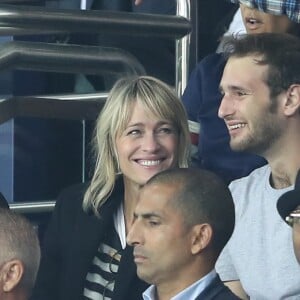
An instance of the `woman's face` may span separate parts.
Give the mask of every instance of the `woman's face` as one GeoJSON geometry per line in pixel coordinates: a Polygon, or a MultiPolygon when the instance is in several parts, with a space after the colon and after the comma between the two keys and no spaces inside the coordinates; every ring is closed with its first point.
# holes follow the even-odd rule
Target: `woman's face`
{"type": "Polygon", "coordinates": [[[143,107],[142,104],[137,101],[134,106],[131,118],[124,131],[120,133],[116,140],[116,147],[121,171],[124,175],[125,185],[130,184],[143,185],[146,181],[159,172],[173,167],[178,166],[178,148],[179,138],[178,133],[174,125],[167,120],[160,119],[146,112],[143,107]]]}
{"type": "Polygon", "coordinates": [[[285,15],[278,16],[270,14],[268,14],[253,8],[251,8],[243,4],[240,4],[241,12],[243,20],[244,25],[248,34],[257,33],[286,33],[291,31],[291,29],[295,24],[285,15]]]}

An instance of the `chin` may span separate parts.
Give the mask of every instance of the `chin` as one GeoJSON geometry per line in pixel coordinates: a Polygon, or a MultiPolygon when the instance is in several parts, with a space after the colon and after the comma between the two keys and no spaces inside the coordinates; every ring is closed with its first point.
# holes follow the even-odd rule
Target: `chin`
{"type": "Polygon", "coordinates": [[[238,140],[230,140],[230,147],[233,151],[240,152],[248,152],[251,148],[253,142],[248,139],[240,139],[238,140]]]}
{"type": "Polygon", "coordinates": [[[135,182],[137,183],[141,186],[142,186],[147,183],[148,179],[149,180],[155,175],[161,172],[162,171],[156,171],[158,172],[154,172],[150,174],[149,173],[145,175],[145,174],[140,176],[139,178],[140,179],[135,182]]]}
{"type": "Polygon", "coordinates": [[[138,269],[137,270],[137,274],[140,279],[148,283],[149,284],[153,284],[153,281],[151,276],[150,276],[146,273],[138,269]]]}
{"type": "Polygon", "coordinates": [[[169,168],[170,167],[163,168],[165,167],[159,167],[161,168],[156,168],[151,170],[151,169],[148,170],[143,177],[143,178],[147,178],[146,181],[147,181],[152,177],[157,174],[169,168]]]}
{"type": "Polygon", "coordinates": [[[246,150],[243,144],[242,146],[240,143],[232,143],[231,141],[230,146],[231,150],[232,150],[236,152],[241,152],[246,150]]]}

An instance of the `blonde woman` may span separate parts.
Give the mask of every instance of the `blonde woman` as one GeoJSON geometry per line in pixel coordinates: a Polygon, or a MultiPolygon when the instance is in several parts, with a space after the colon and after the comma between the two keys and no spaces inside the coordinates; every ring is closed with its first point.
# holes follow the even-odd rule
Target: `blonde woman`
{"type": "Polygon", "coordinates": [[[115,84],[97,121],[94,141],[96,154],[95,171],[90,183],[69,188],[62,193],[58,199],[51,223],[46,234],[41,264],[33,297],[32,299],[54,300],[79,299],[140,299],[147,285],[138,279],[132,256],[132,248],[126,245],[126,235],[131,226],[139,189],[146,181],[159,172],[173,167],[188,167],[190,141],[186,113],[180,101],[170,87],[155,78],[144,76],[142,77],[122,79],[115,84]]]}

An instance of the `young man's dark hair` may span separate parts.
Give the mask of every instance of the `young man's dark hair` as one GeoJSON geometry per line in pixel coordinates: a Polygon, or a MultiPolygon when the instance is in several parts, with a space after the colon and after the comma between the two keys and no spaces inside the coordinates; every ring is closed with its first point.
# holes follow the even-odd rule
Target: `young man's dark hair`
{"type": "Polygon", "coordinates": [[[246,35],[240,38],[232,40],[227,44],[228,48],[227,55],[228,58],[233,57],[243,57],[253,55],[257,56],[256,60],[257,64],[268,66],[268,71],[265,78],[267,85],[269,86],[272,98],[277,96],[283,91],[287,90],[292,84],[300,84],[300,75],[299,71],[300,63],[300,40],[298,37],[288,34],[261,33],[259,34],[246,35]]]}

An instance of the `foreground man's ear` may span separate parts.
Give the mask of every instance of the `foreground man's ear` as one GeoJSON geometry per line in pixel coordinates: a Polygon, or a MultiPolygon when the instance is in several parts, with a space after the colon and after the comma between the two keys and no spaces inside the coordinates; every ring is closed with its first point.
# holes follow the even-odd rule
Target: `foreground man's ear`
{"type": "Polygon", "coordinates": [[[207,247],[210,243],[212,239],[213,232],[212,228],[209,224],[205,223],[201,224],[198,224],[192,227],[192,241],[191,250],[192,254],[196,254],[200,252],[207,247]]]}
{"type": "Polygon", "coordinates": [[[1,289],[5,292],[11,292],[20,282],[23,276],[24,270],[24,266],[22,262],[19,260],[15,259],[7,262],[3,264],[0,270],[0,275],[1,289]]]}

